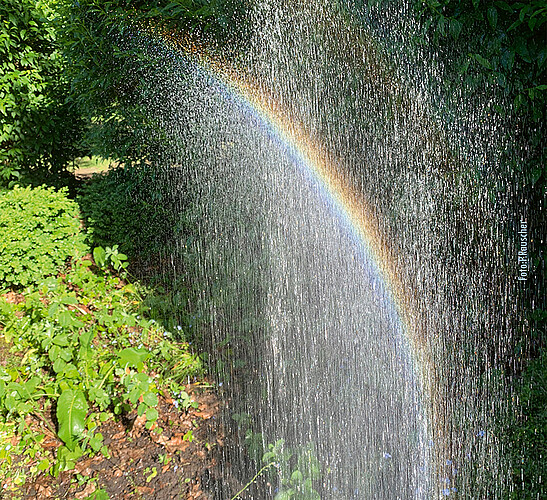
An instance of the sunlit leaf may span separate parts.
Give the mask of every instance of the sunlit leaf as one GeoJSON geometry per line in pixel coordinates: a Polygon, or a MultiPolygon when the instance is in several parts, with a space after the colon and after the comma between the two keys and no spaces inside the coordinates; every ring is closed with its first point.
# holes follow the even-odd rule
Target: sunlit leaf
{"type": "Polygon", "coordinates": [[[73,451],[75,448],[75,441],[81,438],[85,429],[85,423],[88,407],[84,393],[79,390],[73,390],[69,389],[62,392],[57,402],[57,409],[56,413],[59,426],[58,434],[69,450],[73,451]]]}

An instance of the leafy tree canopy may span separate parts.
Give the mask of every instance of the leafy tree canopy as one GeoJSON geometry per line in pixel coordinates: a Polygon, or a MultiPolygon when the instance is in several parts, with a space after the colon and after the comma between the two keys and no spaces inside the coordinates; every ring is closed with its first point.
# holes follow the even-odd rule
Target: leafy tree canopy
{"type": "Polygon", "coordinates": [[[211,45],[228,44],[241,37],[240,25],[234,21],[242,17],[243,8],[239,0],[231,1],[216,0],[136,1],[115,0],[106,2],[97,0],[82,0],[65,3],[61,10],[60,31],[72,81],[72,95],[79,108],[92,124],[86,137],[89,145],[96,154],[125,161],[152,160],[161,148],[153,138],[158,130],[146,115],[140,100],[144,88],[149,82],[150,71],[162,64],[135,40],[141,35],[171,37],[205,40],[211,45]]]}
{"type": "Polygon", "coordinates": [[[54,13],[48,2],[24,0],[3,0],[0,5],[0,182],[5,183],[29,172],[41,172],[42,176],[62,172],[78,156],[84,153],[80,142],[83,130],[83,122],[74,108],[67,100],[69,85],[65,77],[63,57],[58,49],[55,27],[53,23],[54,13]]]}

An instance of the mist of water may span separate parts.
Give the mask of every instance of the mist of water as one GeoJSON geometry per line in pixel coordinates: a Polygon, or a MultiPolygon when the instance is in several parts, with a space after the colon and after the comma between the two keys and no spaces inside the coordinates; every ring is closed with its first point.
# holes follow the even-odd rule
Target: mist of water
{"type": "Polygon", "coordinates": [[[503,450],[496,433],[494,416],[504,411],[505,391],[498,370],[510,340],[512,287],[506,281],[509,239],[501,233],[512,206],[511,192],[506,200],[492,199],[487,179],[496,179],[501,144],[499,123],[488,116],[489,91],[466,101],[465,94],[443,95],[440,83],[443,70],[435,51],[410,47],[416,26],[403,7],[378,10],[323,1],[287,2],[261,0],[252,11],[252,36],[246,54],[225,73],[157,42],[151,44],[166,64],[143,98],[150,115],[160,123],[170,145],[165,157],[170,169],[182,170],[184,179],[171,187],[186,192],[193,208],[184,214],[196,231],[169,260],[182,260],[198,291],[194,306],[201,334],[211,348],[211,360],[228,405],[225,428],[232,435],[226,447],[215,498],[228,498],[262,466],[260,448],[278,442],[274,466],[249,489],[246,498],[290,498],[359,499],[462,498],[497,498],[510,487],[503,450]],[[321,174],[321,168],[353,187],[353,195],[341,195],[321,174]],[[284,112],[283,124],[257,104],[252,95],[284,112]],[[378,240],[390,248],[386,253],[374,251],[378,240]],[[254,91],[245,91],[241,81],[253,82],[254,91]],[[290,121],[302,132],[291,138],[290,121]],[[229,76],[236,66],[240,82],[229,76]],[[358,205],[357,218],[347,207],[358,205]]]}

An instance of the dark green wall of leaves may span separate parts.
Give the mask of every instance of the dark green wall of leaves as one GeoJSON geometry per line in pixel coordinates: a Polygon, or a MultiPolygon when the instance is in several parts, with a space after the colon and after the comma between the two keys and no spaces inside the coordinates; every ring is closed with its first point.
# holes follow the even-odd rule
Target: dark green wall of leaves
{"type": "Polygon", "coordinates": [[[235,20],[242,17],[244,11],[241,2],[216,0],[180,0],[176,1],[156,0],[149,2],[116,0],[112,1],[83,0],[73,3],[67,3],[62,10],[62,42],[72,84],[72,95],[80,110],[90,124],[86,139],[94,153],[117,159],[123,162],[155,162],[160,160],[164,144],[161,130],[145,112],[145,107],[141,100],[155,70],[163,65],[162,61],[137,43],[138,35],[144,35],[152,38],[176,33],[179,39],[194,39],[212,47],[223,45],[235,45],[242,32],[235,20]]]}
{"type": "Polygon", "coordinates": [[[518,290],[516,316],[513,323],[514,339],[514,373],[509,373],[514,391],[514,420],[501,422],[502,438],[512,457],[515,490],[507,492],[508,498],[530,499],[543,498],[547,493],[543,479],[547,474],[544,456],[547,431],[547,414],[545,410],[545,383],[547,379],[545,320],[547,316],[545,293],[545,272],[547,251],[544,240],[547,151],[545,140],[545,128],[547,84],[547,1],[531,0],[524,2],[510,2],[490,0],[427,0],[414,3],[416,17],[421,20],[423,30],[418,37],[418,43],[429,43],[438,48],[446,69],[444,77],[447,89],[463,88],[470,97],[488,87],[497,93],[491,112],[498,114],[506,138],[507,148],[500,160],[507,178],[497,181],[495,196],[505,196],[505,186],[512,185],[515,206],[509,208],[526,218],[529,226],[529,254],[531,266],[530,278],[518,290]]]}

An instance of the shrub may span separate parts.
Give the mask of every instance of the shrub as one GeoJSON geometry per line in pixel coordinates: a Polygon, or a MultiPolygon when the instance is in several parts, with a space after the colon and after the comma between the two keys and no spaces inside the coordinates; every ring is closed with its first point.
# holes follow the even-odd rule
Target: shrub
{"type": "Polygon", "coordinates": [[[173,199],[176,195],[159,172],[155,172],[152,168],[146,167],[141,169],[133,168],[119,168],[111,170],[105,174],[95,176],[88,184],[84,186],[78,199],[82,213],[88,227],[89,236],[93,244],[106,247],[118,244],[121,251],[133,258],[144,260],[158,253],[180,229],[179,215],[175,206],[180,210],[180,204],[173,199]]]}
{"type": "Polygon", "coordinates": [[[146,428],[151,429],[158,416],[158,397],[163,390],[168,390],[184,411],[198,406],[184,390],[183,380],[203,374],[200,358],[190,352],[188,344],[172,341],[172,335],[155,322],[144,317],[148,311],[142,302],[142,287],[127,282],[127,275],[122,279],[105,266],[93,266],[89,259],[75,260],[66,274],[48,278],[40,284],[27,287],[16,304],[0,296],[0,336],[14,353],[28,353],[13,366],[0,365],[0,439],[2,429],[16,444],[0,450],[0,482],[14,473],[9,469],[26,468],[26,473],[34,474],[36,470],[28,467],[28,458],[42,457],[37,471],[48,471],[55,475],[74,468],[76,460],[84,454],[108,453],[99,425],[112,417],[137,409],[138,415],[146,417],[146,428]],[[40,428],[30,424],[36,418],[64,443],[57,451],[55,459],[40,445],[40,428]],[[56,416],[55,427],[43,416],[53,410],[56,416]]]}
{"type": "Polygon", "coordinates": [[[24,188],[17,187],[0,196],[0,288],[12,286],[24,286],[56,273],[58,268],[69,258],[84,254],[87,248],[84,242],[85,236],[81,229],[77,204],[67,198],[66,188],[56,191],[52,188],[41,187],[37,188],[24,188]]]}
{"type": "Polygon", "coordinates": [[[203,36],[220,44],[232,46],[234,38],[241,38],[245,2],[238,0],[154,0],[149,2],[112,0],[107,2],[96,0],[81,0],[77,2],[63,2],[60,9],[62,29],[58,33],[71,77],[72,98],[90,125],[86,132],[86,142],[96,154],[122,161],[154,161],[164,148],[158,126],[147,110],[149,105],[143,100],[143,90],[158,78],[154,76],[164,65],[164,61],[138,41],[136,35],[144,31],[158,35],[167,32],[175,32],[182,37],[203,36]]]}
{"type": "Polygon", "coordinates": [[[517,420],[513,422],[506,435],[508,448],[513,460],[513,477],[518,489],[509,495],[509,498],[530,499],[544,498],[547,493],[547,488],[542,480],[547,474],[547,461],[540,459],[547,454],[547,393],[545,389],[547,385],[547,353],[544,349],[538,358],[531,360],[521,376],[514,385],[518,396],[517,414],[517,420]]]}
{"type": "Polygon", "coordinates": [[[76,157],[83,155],[81,140],[84,124],[72,105],[67,100],[70,85],[64,76],[64,62],[57,45],[55,28],[52,21],[55,15],[50,2],[23,0],[3,0],[0,5],[0,183],[6,185],[23,174],[30,173],[43,179],[66,171],[76,157]]]}

